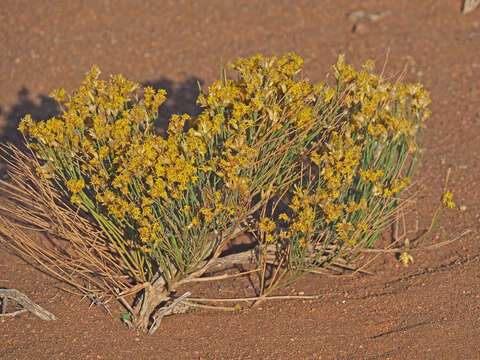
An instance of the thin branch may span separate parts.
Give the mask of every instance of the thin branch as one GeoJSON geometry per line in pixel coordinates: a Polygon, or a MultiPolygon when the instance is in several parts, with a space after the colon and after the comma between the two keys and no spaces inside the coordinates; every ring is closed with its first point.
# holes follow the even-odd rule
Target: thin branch
{"type": "MultiPolygon", "coordinates": [[[[202,264],[198,267],[201,268],[197,271],[191,274],[188,278],[198,278],[202,275],[213,266],[216,266],[217,261],[221,252],[221,248],[218,248],[214,255],[213,254],[212,258],[201,263],[202,264]]],[[[243,228],[239,223],[234,229],[231,234],[230,233],[229,239],[231,239],[240,234],[245,230],[243,228]]]]}
{"type": "Polygon", "coordinates": [[[216,276],[207,277],[201,278],[192,278],[183,280],[177,283],[179,285],[192,282],[199,282],[216,281],[231,278],[243,276],[254,272],[258,272],[260,270],[258,269],[248,271],[235,274],[227,274],[216,276]]]}
{"type": "Polygon", "coordinates": [[[187,301],[183,301],[183,304],[188,306],[202,308],[217,310],[221,310],[233,312],[236,311],[238,311],[238,309],[234,307],[231,307],[215,306],[200,304],[195,303],[187,301]]]}
{"type": "Polygon", "coordinates": [[[468,234],[474,231],[470,230],[472,229],[468,229],[453,239],[438,243],[429,246],[414,248],[404,248],[382,249],[370,249],[366,248],[364,249],[360,249],[361,252],[374,253],[392,253],[411,252],[423,250],[430,250],[438,248],[447,245],[456,241],[468,234]]]}
{"type": "Polygon", "coordinates": [[[286,296],[259,296],[255,297],[235,298],[222,298],[224,299],[216,298],[189,298],[189,301],[206,302],[238,302],[240,301],[245,302],[261,300],[270,300],[303,299],[319,299],[323,295],[301,296],[297,296],[291,295],[293,296],[284,295],[286,296]]]}
{"type": "Polygon", "coordinates": [[[324,275],[331,277],[335,277],[343,275],[341,271],[337,271],[338,275],[336,275],[332,274],[331,270],[326,270],[322,268],[318,268],[320,269],[315,269],[309,270],[310,273],[324,275]]]}
{"type": "Polygon", "coordinates": [[[353,267],[345,264],[337,263],[339,262],[335,262],[331,264],[331,266],[335,266],[349,270],[356,272],[360,272],[368,275],[375,276],[375,274],[371,272],[369,272],[360,268],[353,267]]]}

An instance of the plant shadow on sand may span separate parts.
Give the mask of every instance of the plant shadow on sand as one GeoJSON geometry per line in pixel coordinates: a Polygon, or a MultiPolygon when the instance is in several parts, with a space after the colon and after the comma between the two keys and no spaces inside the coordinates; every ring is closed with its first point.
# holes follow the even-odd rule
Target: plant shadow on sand
{"type": "Polygon", "coordinates": [[[174,114],[187,114],[193,117],[200,114],[200,108],[196,103],[197,98],[200,93],[199,85],[203,87],[203,80],[194,76],[192,76],[181,82],[176,82],[166,78],[162,78],[158,80],[142,83],[143,88],[144,87],[150,86],[156,90],[163,89],[167,91],[166,95],[167,99],[165,103],[160,106],[158,116],[156,127],[160,133],[165,133],[167,128],[170,117],[174,114]]]}
{"type": "Polygon", "coordinates": [[[17,129],[20,121],[25,115],[30,114],[35,121],[45,120],[51,117],[59,114],[59,109],[57,103],[47,95],[41,94],[34,98],[27,87],[23,86],[17,93],[17,103],[12,106],[9,112],[4,115],[5,126],[0,131],[0,143],[12,143],[18,146],[24,142],[20,132],[17,129]]]}
{"type": "MultiPolygon", "coordinates": [[[[34,121],[42,121],[60,114],[60,110],[55,100],[44,94],[33,96],[28,88],[24,86],[17,93],[17,102],[11,107],[10,111],[4,113],[0,107],[0,117],[3,117],[5,125],[0,128],[0,143],[12,143],[21,147],[23,146],[23,139],[20,132],[17,130],[20,120],[29,113],[34,121]]],[[[196,100],[200,92],[199,87],[204,82],[199,78],[192,76],[181,82],[177,82],[168,78],[161,78],[158,80],[149,81],[141,84],[143,87],[150,86],[156,90],[164,88],[167,92],[167,100],[159,109],[158,117],[156,126],[158,131],[162,133],[166,132],[169,120],[172,114],[187,114],[194,117],[200,113],[200,109],[196,104],[196,100]]]]}

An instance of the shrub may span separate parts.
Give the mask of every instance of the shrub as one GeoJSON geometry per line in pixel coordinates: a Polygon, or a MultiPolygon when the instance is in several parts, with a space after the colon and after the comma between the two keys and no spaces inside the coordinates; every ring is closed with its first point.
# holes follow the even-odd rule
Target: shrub
{"type": "MultiPolygon", "coordinates": [[[[197,101],[203,110],[195,119],[187,115],[172,115],[166,137],[156,135],[154,126],[158,109],[165,100],[166,91],[144,88],[119,76],[111,76],[108,81],[99,79],[100,70],[94,66],[79,89],[67,97],[63,89],[51,93],[63,110],[59,116],[36,123],[27,115],[18,126],[32,152],[26,156],[13,147],[12,175],[13,185],[2,185],[23,203],[23,221],[54,233],[52,223],[56,224],[57,236],[71,244],[71,251],[47,250],[19,235],[10,233],[18,249],[32,256],[51,272],[84,291],[120,299],[130,312],[132,325],[143,330],[156,329],[154,315],[172,299],[178,286],[198,278],[218,263],[228,241],[247,229],[255,236],[257,265],[261,281],[259,293],[263,297],[295,280],[298,276],[341,260],[352,261],[362,247],[372,247],[382,230],[391,223],[396,211],[407,204],[399,197],[409,184],[418,156],[418,144],[430,98],[420,84],[391,83],[373,73],[373,62],[366,62],[358,73],[340,57],[334,67],[336,84],[313,84],[299,76],[302,59],[293,53],[278,59],[257,55],[228,65],[238,74],[236,79],[228,78],[226,70],[197,101]],[[124,298],[135,293],[132,307],[124,298]],[[72,216],[81,219],[78,227],[72,216]],[[35,199],[24,195],[35,193],[35,199]]],[[[1,229],[14,226],[4,218],[1,229]]]]}

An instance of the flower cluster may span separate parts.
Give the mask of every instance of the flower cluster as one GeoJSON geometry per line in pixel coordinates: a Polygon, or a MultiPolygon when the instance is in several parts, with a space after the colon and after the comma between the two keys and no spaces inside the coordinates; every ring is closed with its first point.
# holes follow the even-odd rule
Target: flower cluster
{"type": "Polygon", "coordinates": [[[447,209],[449,208],[451,209],[456,207],[456,203],[453,200],[453,195],[450,191],[446,191],[443,197],[442,201],[444,205],[447,209]]]}
{"type": "MultiPolygon", "coordinates": [[[[345,62],[341,55],[335,67],[336,88],[323,84],[315,87],[316,104],[314,116],[316,124],[323,129],[310,137],[310,129],[302,136],[313,141],[306,141],[302,161],[296,161],[295,167],[301,175],[290,189],[289,211],[278,216],[277,238],[282,239],[287,246],[304,250],[290,253],[303,257],[303,261],[294,260],[295,266],[318,266],[319,250],[328,244],[336,247],[335,255],[353,253],[356,246],[371,246],[391,217],[400,199],[400,195],[410,182],[410,177],[418,152],[418,136],[429,113],[427,107],[430,101],[428,93],[418,84],[389,83],[380,76],[373,74],[374,64],[368,60],[359,72],[345,62]]],[[[446,196],[445,205],[450,200],[446,196]]]]}
{"type": "MultiPolygon", "coordinates": [[[[228,64],[228,70],[237,72],[237,79],[228,78],[227,72],[196,100],[203,110],[198,116],[172,115],[165,138],[156,135],[154,127],[159,108],[166,99],[166,91],[144,88],[119,76],[111,76],[109,80],[101,80],[99,67],[93,66],[81,87],[68,96],[64,90],[56,90],[51,94],[61,105],[63,112],[57,117],[36,123],[27,115],[18,126],[44,165],[37,171],[40,175],[53,179],[69,196],[73,204],[87,210],[110,237],[120,258],[127,263],[136,281],[149,281],[158,270],[169,284],[195,271],[202,262],[216,252],[247,216],[255,215],[262,242],[278,244],[286,249],[292,263],[300,269],[319,262],[326,245],[338,245],[337,254],[344,249],[371,245],[397,205],[401,192],[409,183],[411,170],[418,152],[418,135],[428,114],[429,95],[419,84],[392,84],[373,73],[373,62],[366,62],[358,73],[340,57],[334,67],[336,85],[314,84],[300,77],[302,59],[293,53],[280,58],[257,55],[228,64]],[[280,212],[275,210],[281,199],[290,199],[280,212]],[[271,210],[271,216],[264,215],[267,209],[271,210]]],[[[451,197],[443,199],[447,206],[451,205],[451,197]]]]}
{"type": "Polygon", "coordinates": [[[154,123],[157,118],[158,108],[165,100],[166,90],[155,91],[152,87],[143,88],[143,97],[139,100],[134,92],[139,89],[139,85],[128,81],[120,76],[113,76],[107,81],[99,79],[100,71],[95,65],[87,75],[83,85],[67,98],[64,90],[57,90],[51,93],[64,110],[60,115],[43,122],[34,123],[29,115],[22,119],[19,128],[27,138],[31,146],[45,163],[39,171],[42,176],[54,178],[61,188],[71,194],[71,202],[89,211],[107,233],[113,234],[115,246],[137,275],[137,280],[145,281],[154,274],[152,269],[167,261],[175,263],[169,276],[176,276],[176,271],[183,271],[181,264],[190,261],[198,262],[208,255],[206,239],[208,234],[231,223],[235,212],[235,200],[220,193],[217,188],[221,186],[211,181],[210,176],[214,169],[205,160],[207,144],[201,134],[193,129],[184,132],[184,124],[191,119],[186,115],[174,115],[170,121],[167,139],[155,135],[154,123]],[[189,248],[200,248],[201,254],[193,254],[189,248]],[[204,229],[192,228],[186,234],[182,231],[190,225],[204,229]]]}
{"type": "Polygon", "coordinates": [[[215,171],[217,175],[223,178],[227,189],[238,189],[242,192],[252,195],[265,189],[275,175],[277,190],[280,184],[289,181],[284,171],[293,163],[292,158],[300,152],[305,143],[305,136],[309,132],[312,137],[319,129],[313,129],[317,118],[315,110],[321,89],[306,81],[299,81],[295,79],[303,60],[295,54],[289,54],[279,59],[256,55],[247,59],[240,59],[227,65],[238,73],[238,80],[227,79],[226,74],[223,79],[215,82],[208,88],[208,94],[201,94],[197,101],[205,110],[192,123],[195,133],[201,136],[212,150],[207,166],[215,171]]]}

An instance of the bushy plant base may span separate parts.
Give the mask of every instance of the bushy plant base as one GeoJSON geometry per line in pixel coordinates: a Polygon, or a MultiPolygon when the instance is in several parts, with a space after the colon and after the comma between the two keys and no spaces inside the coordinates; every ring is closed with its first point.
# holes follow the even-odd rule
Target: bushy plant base
{"type": "MultiPolygon", "coordinates": [[[[143,88],[119,75],[101,81],[99,68],[93,66],[81,87],[68,96],[60,89],[52,93],[63,111],[59,116],[36,123],[27,115],[18,126],[26,139],[30,153],[23,153],[12,146],[5,149],[10,166],[11,182],[2,182],[2,189],[12,199],[3,203],[0,230],[21,252],[34,259],[51,273],[80,289],[100,297],[115,297],[129,310],[128,324],[153,333],[179,286],[199,278],[218,264],[252,260],[244,253],[221,257],[227,241],[247,230],[256,243],[254,256],[260,280],[259,297],[267,297],[275,290],[290,284],[299,276],[328,266],[339,261],[352,262],[361,249],[372,247],[383,229],[391,223],[399,210],[410,203],[400,196],[410,182],[418,156],[419,139],[428,110],[429,97],[420,84],[391,83],[373,72],[373,62],[366,62],[358,73],[340,57],[334,67],[335,84],[313,84],[300,76],[302,59],[293,53],[278,59],[258,55],[229,64],[238,76],[234,80],[225,73],[197,101],[203,110],[197,117],[172,115],[166,137],[156,135],[154,126],[160,105],[165,101],[166,91],[143,88]],[[23,230],[27,223],[57,239],[58,244],[51,247],[40,246],[23,230]]],[[[448,194],[444,204],[454,206],[448,194]]]]}

